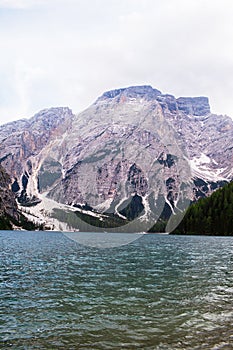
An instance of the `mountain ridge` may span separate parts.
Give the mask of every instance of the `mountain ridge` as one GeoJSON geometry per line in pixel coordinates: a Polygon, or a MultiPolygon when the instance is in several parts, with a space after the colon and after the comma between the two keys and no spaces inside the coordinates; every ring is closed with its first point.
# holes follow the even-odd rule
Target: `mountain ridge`
{"type": "Polygon", "coordinates": [[[159,101],[164,108],[167,105],[170,112],[183,111],[188,114],[192,114],[197,116],[201,116],[206,115],[210,113],[210,108],[209,101],[208,97],[203,96],[191,97],[180,97],[176,98],[170,94],[164,94],[159,90],[154,88],[149,85],[144,85],[140,86],[132,86],[124,88],[112,90],[105,92],[96,100],[95,104],[97,104],[101,101],[104,101],[118,97],[120,103],[120,98],[133,98],[140,97],[152,100],[154,99],[159,101]]]}
{"type": "MultiPolygon", "coordinates": [[[[208,97],[180,97],[176,99],[173,95],[164,94],[148,85],[112,90],[104,93],[89,107],[77,116],[67,107],[54,108],[42,110],[29,120],[9,123],[0,127],[0,162],[11,176],[12,189],[16,194],[21,205],[37,204],[36,201],[44,201],[43,193],[47,193],[47,197],[69,207],[88,205],[98,213],[110,212],[120,217],[124,212],[122,205],[127,207],[134,196],[140,196],[144,208],[141,212],[141,220],[147,220],[151,223],[158,219],[166,204],[172,213],[184,210],[186,200],[191,201],[210,194],[217,188],[232,179],[232,167],[229,161],[232,157],[233,121],[228,117],[211,114],[208,97]]],[[[140,219],[135,223],[140,226],[140,219]]]]}

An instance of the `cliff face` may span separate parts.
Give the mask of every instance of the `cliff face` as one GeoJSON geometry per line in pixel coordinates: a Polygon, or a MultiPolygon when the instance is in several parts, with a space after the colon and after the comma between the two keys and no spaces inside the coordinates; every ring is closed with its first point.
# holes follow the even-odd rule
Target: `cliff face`
{"type": "Polygon", "coordinates": [[[75,115],[67,108],[54,108],[42,111],[29,120],[23,120],[0,126],[0,161],[10,175],[12,190],[16,193],[21,204],[36,203],[44,199],[40,196],[46,191],[48,197],[57,202],[74,206],[87,204],[98,212],[114,213],[123,219],[128,219],[126,209],[133,203],[140,202],[141,220],[154,222],[163,211],[165,204],[171,212],[182,211],[190,201],[207,195],[233,177],[232,161],[233,157],[233,121],[228,117],[211,114],[208,99],[204,97],[181,97],[177,99],[173,95],[164,94],[150,86],[137,86],[105,92],[95,103],[79,115],[75,115]]]}
{"type": "Polygon", "coordinates": [[[11,182],[9,175],[7,174],[1,165],[0,166],[0,229],[7,229],[11,228],[11,221],[18,221],[19,219],[19,214],[17,209],[17,205],[14,194],[13,193],[10,188],[11,182]]]}
{"type": "MultiPolygon", "coordinates": [[[[59,147],[65,135],[68,134],[73,115],[69,108],[53,108],[44,110],[37,114],[32,118],[28,120],[21,120],[9,123],[0,127],[0,162],[11,177],[12,183],[12,190],[21,196],[21,202],[26,198],[34,198],[38,197],[38,178],[42,163],[46,163],[46,157],[53,160],[52,147],[54,142],[57,145],[55,153],[55,158],[61,158],[64,152],[63,147],[59,147]]],[[[65,148],[65,143],[62,144],[65,148]]]]}
{"type": "Polygon", "coordinates": [[[136,195],[142,199],[142,206],[141,215],[145,221],[154,222],[161,213],[166,202],[172,210],[176,207],[182,209],[185,201],[192,197],[191,174],[190,166],[186,159],[186,153],[183,143],[177,136],[176,132],[166,120],[164,113],[159,101],[156,100],[157,96],[161,96],[160,92],[149,87],[139,87],[133,88],[116,90],[105,94],[96,101],[97,102],[74,119],[69,137],[66,141],[67,151],[62,163],[64,173],[63,177],[49,192],[48,196],[56,201],[70,205],[87,204],[99,212],[106,212],[124,216],[125,208],[136,195]],[[184,191],[181,196],[181,186],[184,191]]]}

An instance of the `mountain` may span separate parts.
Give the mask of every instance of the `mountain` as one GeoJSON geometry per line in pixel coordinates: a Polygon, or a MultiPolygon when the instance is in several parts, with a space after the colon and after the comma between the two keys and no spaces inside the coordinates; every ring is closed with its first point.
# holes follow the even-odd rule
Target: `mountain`
{"type": "Polygon", "coordinates": [[[211,235],[233,235],[233,183],[230,183],[222,188],[217,190],[209,197],[200,199],[199,201],[191,205],[188,209],[182,221],[178,226],[173,233],[178,234],[188,234],[211,235]]]}
{"type": "MultiPolygon", "coordinates": [[[[72,119],[72,112],[67,108],[52,108],[50,109],[41,111],[32,118],[9,123],[2,126],[0,126],[0,140],[1,144],[0,149],[0,162],[11,176],[13,181],[12,188],[14,192],[26,193],[30,199],[38,196],[37,174],[47,154],[49,154],[54,141],[64,137],[65,133],[68,133],[70,123],[72,119]]],[[[60,148],[58,143],[57,153],[57,157],[62,156],[62,148],[60,148]]]]}
{"type": "Polygon", "coordinates": [[[15,197],[13,193],[10,189],[10,182],[11,184],[10,178],[5,171],[1,165],[0,166],[0,229],[11,229],[12,227],[12,221],[15,221],[14,222],[19,220],[19,215],[16,202],[15,197]]]}
{"type": "Polygon", "coordinates": [[[20,229],[32,230],[37,229],[44,229],[43,223],[38,225],[30,221],[19,211],[15,196],[11,189],[11,181],[10,177],[6,172],[0,164],[0,230],[11,230],[15,228],[20,229]]]}
{"type": "Polygon", "coordinates": [[[179,223],[173,222],[174,214],[184,212],[190,202],[210,194],[216,189],[232,180],[233,121],[230,117],[211,114],[208,97],[184,97],[176,98],[172,95],[164,94],[150,86],[137,86],[105,92],[94,104],[78,115],[74,115],[69,108],[54,108],[43,110],[32,118],[9,123],[0,127],[0,162],[11,176],[12,190],[16,193],[20,206],[26,206],[41,219],[50,217],[49,224],[58,228],[56,219],[60,222],[59,229],[68,229],[60,226],[61,221],[68,221],[70,228],[93,230],[93,225],[115,230],[138,231],[150,229],[160,216],[171,217],[166,230],[171,230],[179,223]],[[84,220],[87,226],[81,226],[84,220]]]}

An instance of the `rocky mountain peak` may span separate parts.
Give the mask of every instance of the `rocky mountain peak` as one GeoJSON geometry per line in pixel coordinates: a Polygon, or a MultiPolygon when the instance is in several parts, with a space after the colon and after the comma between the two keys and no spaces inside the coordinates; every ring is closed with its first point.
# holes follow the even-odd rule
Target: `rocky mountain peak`
{"type": "Polygon", "coordinates": [[[176,98],[172,95],[168,94],[164,94],[160,91],[154,88],[149,85],[143,85],[141,86],[131,86],[126,88],[122,88],[108,91],[98,98],[95,104],[104,103],[113,103],[123,102],[130,99],[140,99],[142,98],[146,101],[156,101],[160,104],[163,109],[168,110],[173,113],[182,112],[187,115],[200,116],[205,116],[211,113],[210,108],[209,102],[208,98],[203,96],[197,97],[182,97],[176,98]]]}
{"type": "Polygon", "coordinates": [[[118,97],[120,101],[121,96],[122,97],[135,98],[140,98],[140,97],[148,99],[156,99],[156,97],[162,93],[158,90],[153,88],[149,85],[145,85],[141,86],[133,86],[125,88],[118,89],[105,92],[97,101],[97,102],[110,99],[115,99],[113,98],[118,97]]]}
{"type": "Polygon", "coordinates": [[[50,131],[56,128],[67,119],[72,119],[73,115],[71,109],[67,107],[51,107],[53,108],[44,109],[40,111],[31,118],[27,119],[22,119],[15,121],[10,122],[6,124],[0,126],[0,141],[7,138],[12,136],[12,134],[21,133],[25,131],[33,132],[31,131],[37,131],[41,134],[42,131],[50,131]]]}
{"type": "Polygon", "coordinates": [[[40,126],[47,130],[56,128],[56,127],[68,117],[68,118],[73,116],[72,111],[70,108],[66,107],[54,107],[42,110],[29,120],[30,124],[34,128],[40,127],[40,126]]]}
{"type": "MultiPolygon", "coordinates": [[[[232,119],[211,114],[208,97],[176,97],[170,94],[165,94],[148,85],[127,87],[105,92],[94,104],[78,115],[73,115],[71,110],[66,107],[45,109],[36,114],[33,118],[7,124],[0,127],[0,162],[10,175],[11,185],[21,205],[32,206],[43,205],[48,200],[73,208],[85,206],[94,210],[97,216],[106,212],[123,220],[130,220],[138,210],[146,222],[154,222],[160,215],[165,203],[170,212],[183,211],[187,202],[207,195],[227,181],[232,180],[233,172],[231,163],[233,146],[233,124],[232,119]],[[133,214],[132,207],[136,210],[133,214]]],[[[139,217],[136,225],[141,222],[139,217]]]]}
{"type": "Polygon", "coordinates": [[[202,97],[181,97],[176,100],[177,101],[178,109],[189,115],[200,116],[208,115],[210,112],[210,107],[208,98],[206,97],[200,96],[202,97]]]}

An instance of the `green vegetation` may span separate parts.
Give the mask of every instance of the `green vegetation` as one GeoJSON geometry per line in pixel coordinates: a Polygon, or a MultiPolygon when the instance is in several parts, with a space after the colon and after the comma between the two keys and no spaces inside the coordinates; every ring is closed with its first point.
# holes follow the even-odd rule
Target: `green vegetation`
{"type": "Polygon", "coordinates": [[[179,225],[172,233],[175,234],[190,234],[213,235],[233,235],[233,182],[224,187],[215,191],[210,197],[201,199],[197,202],[191,205],[188,209],[183,220],[179,225]]]}
{"type": "Polygon", "coordinates": [[[166,232],[166,227],[168,220],[164,219],[163,219],[160,217],[154,225],[153,225],[148,232],[151,233],[162,233],[166,232]]]}
{"type": "Polygon", "coordinates": [[[41,167],[38,176],[38,188],[40,192],[42,192],[52,186],[62,175],[62,168],[61,164],[57,161],[50,157],[49,157],[47,158],[46,158],[41,167]]]}
{"type": "Polygon", "coordinates": [[[160,215],[160,216],[157,221],[151,228],[148,232],[151,233],[162,233],[166,232],[166,228],[168,221],[170,218],[172,214],[172,212],[170,206],[166,203],[165,203],[162,211],[160,215]]]}
{"type": "Polygon", "coordinates": [[[62,222],[66,223],[70,228],[74,228],[85,231],[89,230],[87,224],[91,226],[91,231],[95,231],[95,227],[99,232],[98,228],[106,228],[120,227],[125,225],[129,222],[121,218],[116,215],[112,214],[104,214],[100,217],[93,216],[79,211],[72,212],[59,209],[54,209],[53,212],[52,217],[57,219],[62,222]]]}
{"type": "Polygon", "coordinates": [[[143,212],[144,208],[143,204],[142,203],[142,199],[140,196],[136,195],[131,198],[129,203],[125,206],[125,202],[123,203],[121,207],[123,206],[123,209],[119,209],[120,214],[121,214],[126,217],[130,221],[135,219],[136,218],[143,212]]]}
{"type": "Polygon", "coordinates": [[[80,219],[84,221],[90,225],[101,228],[111,228],[125,226],[123,225],[127,224],[127,220],[125,220],[113,214],[107,214],[105,213],[101,218],[93,216],[88,215],[77,211],[76,214],[80,219]]]}
{"type": "Polygon", "coordinates": [[[11,230],[12,228],[12,224],[9,216],[7,215],[3,216],[1,216],[0,219],[0,230],[11,230]]]}
{"type": "Polygon", "coordinates": [[[42,231],[46,229],[45,224],[38,224],[34,222],[28,220],[25,216],[21,214],[20,216],[20,220],[18,224],[22,229],[30,231],[41,230],[43,230],[42,231]]]}
{"type": "Polygon", "coordinates": [[[52,186],[55,182],[57,180],[61,177],[61,172],[56,172],[52,173],[48,171],[44,171],[43,173],[39,173],[38,178],[38,187],[40,191],[46,190],[48,188],[52,186]]]}
{"type": "Polygon", "coordinates": [[[19,215],[19,219],[17,220],[11,216],[7,214],[5,214],[0,217],[0,230],[13,230],[13,227],[18,227],[18,228],[30,231],[39,230],[43,230],[45,229],[44,224],[37,224],[28,220],[24,215],[20,214],[19,215]]]}
{"type": "Polygon", "coordinates": [[[18,198],[18,202],[19,202],[21,206],[26,207],[30,207],[35,206],[42,201],[38,198],[34,196],[31,198],[28,197],[26,191],[27,190],[22,190],[20,196],[18,198]]]}

